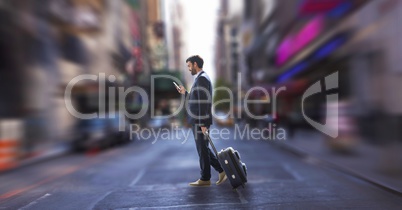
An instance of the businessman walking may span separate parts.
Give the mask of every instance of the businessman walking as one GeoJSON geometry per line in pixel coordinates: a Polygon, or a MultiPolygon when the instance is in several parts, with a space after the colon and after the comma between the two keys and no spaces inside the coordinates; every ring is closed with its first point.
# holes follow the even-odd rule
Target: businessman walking
{"type": "Polygon", "coordinates": [[[194,82],[189,94],[183,86],[181,86],[177,89],[180,94],[185,94],[186,102],[186,107],[190,125],[192,125],[192,129],[199,158],[199,162],[201,171],[201,176],[197,181],[189,183],[190,186],[210,186],[211,184],[210,177],[211,179],[211,165],[219,174],[218,181],[215,183],[218,185],[224,182],[227,178],[218,160],[210,149],[208,141],[204,134],[209,128],[212,123],[212,84],[207,74],[203,70],[203,60],[200,56],[196,55],[188,58],[186,62],[189,70],[194,77],[194,82]]]}

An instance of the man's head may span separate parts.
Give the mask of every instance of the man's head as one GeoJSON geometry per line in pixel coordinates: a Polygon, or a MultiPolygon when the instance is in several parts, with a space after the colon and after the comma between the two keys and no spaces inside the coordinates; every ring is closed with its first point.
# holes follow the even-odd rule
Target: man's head
{"type": "Polygon", "coordinates": [[[190,57],[186,60],[186,61],[188,68],[192,75],[196,75],[198,72],[202,70],[204,61],[203,60],[199,55],[195,55],[190,57]]]}

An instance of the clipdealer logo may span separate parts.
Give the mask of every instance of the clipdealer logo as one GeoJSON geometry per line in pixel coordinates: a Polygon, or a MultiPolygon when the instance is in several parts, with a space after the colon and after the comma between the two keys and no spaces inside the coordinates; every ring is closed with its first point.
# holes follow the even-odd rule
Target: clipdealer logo
{"type": "MultiPolygon", "coordinates": [[[[189,117],[196,119],[204,119],[210,117],[218,119],[241,119],[243,115],[256,121],[274,119],[277,111],[277,98],[280,93],[286,91],[286,87],[273,87],[269,90],[258,86],[250,88],[242,98],[241,93],[241,74],[238,72],[237,89],[234,94],[234,90],[227,87],[218,87],[213,89],[213,94],[206,89],[197,87],[192,89],[203,92],[207,95],[206,100],[187,100],[182,94],[179,106],[174,112],[163,116],[156,116],[155,93],[155,79],[162,78],[181,84],[180,80],[170,75],[151,75],[150,81],[151,87],[149,93],[139,86],[123,87],[107,86],[106,82],[114,83],[117,78],[113,75],[107,75],[103,72],[98,75],[85,74],[74,77],[67,85],[64,95],[64,99],[67,110],[71,115],[81,120],[102,119],[113,119],[118,118],[118,127],[119,131],[125,131],[130,130],[130,134],[148,138],[159,137],[167,137],[166,131],[172,131],[159,126],[157,131],[151,128],[142,128],[135,124],[126,124],[130,122],[125,119],[138,120],[150,113],[150,120],[166,120],[178,114],[184,108],[189,117]],[[98,88],[97,99],[91,102],[97,104],[98,110],[91,113],[81,113],[75,108],[73,104],[76,100],[72,96],[73,88],[76,84],[84,80],[88,80],[93,83],[98,83],[98,88]],[[134,93],[142,99],[142,103],[148,106],[142,106],[138,113],[131,113],[126,110],[126,106],[125,99],[134,93]],[[190,105],[196,103],[212,103],[211,114],[208,114],[199,116],[190,110],[190,105]],[[252,105],[259,106],[270,106],[272,111],[271,115],[261,115],[254,113],[252,105]],[[212,101],[212,95],[218,92],[227,93],[228,97],[212,101]],[[225,111],[217,111],[216,106],[223,103],[229,103],[229,108],[225,111]],[[258,91],[264,95],[264,99],[255,99],[252,95],[253,91],[258,91]],[[244,112],[239,112],[235,111],[235,105],[244,107],[244,112]],[[237,99],[234,98],[236,92],[237,99]]],[[[277,127],[275,123],[270,122],[268,127],[262,130],[257,128],[249,129],[247,125],[240,133],[240,128],[234,129],[239,132],[239,136],[243,136],[255,139],[286,139],[286,133],[283,128],[277,127]]],[[[226,134],[224,129],[222,135],[226,134]]]]}
{"type": "Polygon", "coordinates": [[[334,89],[338,89],[339,84],[338,71],[326,77],[324,81],[325,85],[325,89],[324,90],[321,84],[321,80],[317,81],[306,90],[302,97],[301,105],[302,109],[302,114],[305,120],[316,129],[321,132],[333,138],[337,137],[339,132],[338,117],[338,106],[339,98],[338,100],[339,95],[338,93],[330,94],[326,94],[326,115],[325,124],[321,124],[315,121],[308,117],[305,113],[304,106],[304,102],[306,98],[315,94],[328,91],[334,89]],[[328,105],[329,102],[337,104],[336,106],[330,109],[328,105]],[[328,119],[331,117],[331,120],[328,119]],[[331,123],[331,126],[328,125],[331,123]]]}
{"type": "MultiPolygon", "coordinates": [[[[124,102],[126,97],[133,92],[137,93],[147,105],[149,101],[148,93],[140,87],[135,86],[127,88],[121,87],[117,89],[111,87],[107,90],[105,81],[114,82],[117,78],[112,75],[107,76],[103,73],[100,73],[99,76],[86,74],[77,76],[69,82],[65,90],[65,104],[68,111],[74,116],[79,119],[110,118],[115,118],[115,115],[109,113],[118,113],[119,117],[119,131],[123,131],[127,128],[124,116],[130,119],[141,119],[147,112],[148,106],[141,108],[140,113],[132,114],[127,111],[124,102]],[[99,85],[99,112],[95,113],[79,113],[73,106],[71,97],[73,86],[81,80],[87,80],[98,81],[99,85]],[[118,99],[119,103],[117,109],[114,108],[114,99],[118,99]],[[106,101],[105,94],[107,92],[109,93],[109,100],[112,99],[111,101],[106,101]],[[106,110],[106,102],[110,105],[108,110],[106,110]],[[119,94],[115,94],[116,89],[119,94]]],[[[306,90],[302,96],[301,105],[302,115],[307,122],[319,131],[333,138],[337,137],[339,132],[338,117],[338,93],[331,93],[326,95],[326,117],[324,125],[315,121],[306,115],[305,110],[305,100],[310,96],[335,89],[338,89],[339,83],[338,72],[326,76],[323,82],[324,88],[321,84],[321,80],[317,81],[306,90]],[[336,105],[330,108],[329,103],[336,105]]],[[[258,90],[263,93],[270,103],[272,102],[272,116],[276,116],[277,97],[281,91],[286,91],[286,87],[272,88],[271,94],[264,87],[254,87],[247,91],[242,102],[239,95],[237,104],[242,104],[246,115],[250,118],[257,120],[265,120],[264,116],[254,115],[249,109],[248,104],[265,104],[266,100],[256,100],[250,99],[251,92],[258,90]]],[[[214,107],[218,104],[226,102],[230,102],[230,107],[229,112],[225,114],[225,117],[235,117],[233,93],[231,89],[219,87],[214,89],[214,92],[221,91],[225,91],[229,93],[230,98],[217,101],[213,103],[212,115],[217,118],[214,107]]],[[[153,95],[155,82],[154,81],[157,77],[161,77],[173,80],[180,84],[180,82],[177,78],[167,75],[160,75],[158,76],[151,76],[151,101],[154,101],[155,96],[153,95]]],[[[188,106],[184,106],[184,96],[182,96],[180,107],[172,115],[162,117],[166,119],[177,114],[181,109],[186,108],[187,113],[188,106]]],[[[151,117],[155,117],[155,105],[151,103],[151,117]]],[[[241,76],[239,72],[238,90],[241,90],[241,76]]],[[[208,94],[208,90],[201,90],[208,94]]],[[[237,117],[241,118],[241,112],[237,117]]],[[[212,95],[207,98],[211,99],[212,95]]],[[[279,127],[278,130],[283,131],[279,127]]]]}

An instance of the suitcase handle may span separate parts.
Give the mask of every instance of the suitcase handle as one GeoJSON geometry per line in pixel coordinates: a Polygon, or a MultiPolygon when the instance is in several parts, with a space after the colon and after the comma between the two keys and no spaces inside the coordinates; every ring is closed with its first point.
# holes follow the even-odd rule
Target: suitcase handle
{"type": "Polygon", "coordinates": [[[208,139],[213,149],[216,156],[217,157],[218,157],[218,153],[209,135],[208,129],[204,134],[208,139]]]}

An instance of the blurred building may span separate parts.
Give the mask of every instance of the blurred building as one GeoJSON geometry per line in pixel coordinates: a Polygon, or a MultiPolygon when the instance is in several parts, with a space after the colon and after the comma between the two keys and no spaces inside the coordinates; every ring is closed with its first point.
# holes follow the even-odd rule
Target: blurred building
{"type": "MultiPolygon", "coordinates": [[[[373,171],[389,177],[400,177],[401,165],[399,160],[402,135],[400,128],[402,124],[402,96],[397,93],[402,83],[400,75],[402,42],[398,25],[402,11],[402,2],[397,0],[328,0],[324,1],[316,0],[261,0],[259,1],[244,1],[244,19],[241,29],[244,58],[244,82],[249,88],[257,86],[265,88],[272,95],[272,88],[286,87],[286,91],[278,94],[276,122],[287,127],[287,133],[291,135],[294,129],[300,127],[310,128],[305,116],[329,127],[337,126],[339,134],[336,138],[322,137],[323,144],[329,147],[320,147],[320,153],[327,153],[328,149],[345,152],[353,152],[363,159],[361,167],[366,169],[375,168],[363,172],[364,176],[373,171]],[[324,78],[334,73],[338,76],[338,87],[332,90],[327,89],[324,78]],[[319,93],[310,96],[302,101],[302,94],[317,81],[320,87],[319,93]],[[338,94],[339,102],[327,101],[326,95],[338,94]],[[367,156],[375,156],[377,160],[372,160],[367,156]],[[303,102],[305,117],[301,112],[303,102]]],[[[273,113],[267,106],[251,107],[256,114],[273,113]]],[[[264,99],[262,92],[254,91],[250,96],[256,99],[264,99]]],[[[350,155],[343,164],[352,159],[350,155]]]]}
{"type": "Polygon", "coordinates": [[[147,26],[147,37],[149,56],[150,66],[152,71],[159,71],[167,69],[168,63],[168,56],[166,38],[165,34],[166,32],[165,28],[166,24],[163,20],[163,13],[164,11],[163,6],[163,2],[159,0],[152,0],[148,1],[142,1],[146,3],[147,13],[147,20],[146,18],[147,26]]]}
{"type": "Polygon", "coordinates": [[[172,78],[162,78],[166,76],[176,78],[185,84],[184,77],[185,58],[183,52],[185,52],[185,43],[183,40],[183,26],[186,24],[183,15],[181,0],[175,0],[165,1],[157,0],[145,1],[141,1],[145,8],[146,14],[144,21],[146,26],[146,61],[149,66],[149,70],[141,79],[143,86],[149,94],[150,102],[147,117],[143,122],[147,122],[152,116],[166,115],[175,111],[180,106],[180,95],[173,84],[172,78]],[[151,81],[153,77],[158,77],[153,81],[151,81]]]}
{"type": "MultiPolygon", "coordinates": [[[[116,78],[115,85],[126,86],[134,83],[136,77],[135,72],[141,72],[146,65],[142,65],[143,58],[141,42],[144,35],[141,21],[140,2],[134,0],[126,1],[80,0],[18,1],[2,1],[0,12],[2,16],[2,29],[0,30],[1,44],[7,51],[2,52],[1,79],[5,79],[0,97],[8,100],[1,100],[0,121],[17,120],[23,124],[17,132],[21,134],[21,142],[17,159],[41,155],[50,152],[54,152],[54,148],[68,146],[74,133],[73,126],[77,119],[71,116],[65,107],[64,92],[67,84],[75,77],[84,74],[92,74],[98,76],[103,73],[106,77],[113,74],[116,78]]],[[[78,91],[88,93],[91,103],[100,106],[97,102],[99,88],[93,89],[93,85],[88,81],[77,83],[78,91]]],[[[75,96],[73,91],[72,101],[75,96]]]]}
{"type": "MultiPolygon", "coordinates": [[[[215,72],[216,80],[214,82],[215,88],[219,88],[223,87],[231,89],[233,94],[233,99],[236,103],[238,98],[243,86],[238,87],[240,80],[242,80],[241,76],[238,78],[241,73],[242,58],[243,54],[240,52],[242,47],[241,44],[240,28],[243,21],[243,1],[239,0],[231,1],[225,0],[221,0],[220,5],[217,22],[217,34],[215,44],[215,64],[216,74],[215,72]]],[[[229,99],[230,94],[223,90],[219,90],[214,93],[214,100],[215,102],[229,99]]],[[[230,107],[230,103],[221,103],[214,107],[217,110],[228,111],[230,107]]],[[[235,103],[233,108],[236,113],[240,109],[240,104],[235,103]]]]}
{"type": "MultiPolygon", "coordinates": [[[[353,73],[357,70],[356,57],[362,56],[362,53],[355,53],[356,49],[363,49],[367,46],[363,42],[372,44],[376,41],[368,40],[359,43],[355,40],[362,34],[370,33],[363,28],[375,25],[378,18],[373,11],[376,7],[381,8],[383,4],[396,4],[395,1],[371,1],[357,0],[353,1],[341,0],[317,1],[313,0],[295,1],[280,1],[268,0],[264,1],[245,1],[245,19],[243,23],[243,35],[246,75],[245,82],[252,86],[264,86],[269,92],[274,87],[287,87],[286,91],[279,96],[278,115],[284,119],[288,119],[295,114],[301,116],[301,96],[308,86],[334,72],[338,72],[339,78],[339,99],[351,104],[351,115],[361,115],[361,105],[355,101],[365,95],[372,95],[373,90],[357,85],[362,82],[368,75],[353,73]],[[371,21],[362,17],[371,17],[371,21]]],[[[325,116],[325,93],[314,95],[305,101],[306,113],[314,119],[320,122],[325,116]]],[[[382,29],[375,32],[383,34],[377,37],[386,36],[382,29]]],[[[388,18],[387,22],[392,22],[392,18],[388,18]]],[[[376,57],[382,54],[377,52],[376,57]]],[[[383,49],[389,51],[389,47],[383,49]]]]}
{"type": "Polygon", "coordinates": [[[186,46],[184,38],[186,31],[185,29],[187,24],[184,14],[182,0],[171,0],[169,1],[164,1],[164,8],[165,10],[164,19],[166,23],[166,37],[168,48],[168,68],[171,69],[183,70],[185,66],[185,61],[187,54],[186,46]]]}
{"type": "Polygon", "coordinates": [[[169,69],[174,69],[180,71],[183,79],[183,83],[187,84],[191,84],[193,78],[188,72],[188,70],[185,61],[190,55],[188,54],[188,50],[186,41],[188,24],[187,20],[183,6],[183,0],[169,0],[164,2],[165,14],[164,18],[166,23],[166,38],[168,46],[168,55],[169,63],[168,65],[169,69]]]}
{"type": "Polygon", "coordinates": [[[239,44],[240,40],[240,33],[239,33],[242,21],[243,16],[241,8],[243,2],[239,0],[235,1],[221,0],[217,26],[217,30],[215,58],[216,74],[217,80],[221,80],[231,86],[235,87],[237,84],[237,74],[240,70],[240,48],[239,44]]]}
{"type": "MultiPolygon", "coordinates": [[[[338,72],[339,78],[339,99],[350,104],[349,115],[355,117],[359,122],[359,128],[367,139],[400,139],[401,134],[397,128],[401,123],[401,97],[397,94],[392,93],[399,88],[400,80],[398,74],[401,61],[398,57],[401,49],[401,41],[398,37],[399,32],[396,28],[398,16],[401,12],[402,6],[400,2],[395,0],[377,1],[353,0],[331,0],[325,1],[305,0],[301,1],[283,0],[279,1],[267,0],[265,1],[245,1],[244,20],[242,24],[242,41],[246,74],[244,80],[250,86],[263,86],[267,88],[286,86],[287,90],[282,96],[282,104],[278,105],[281,110],[279,114],[285,115],[292,112],[301,113],[299,105],[301,95],[306,87],[332,73],[338,72]],[[385,131],[385,127],[392,128],[393,132],[385,131]]],[[[306,101],[307,113],[317,120],[324,118],[323,111],[325,102],[325,94],[319,94],[306,101]]]]}

